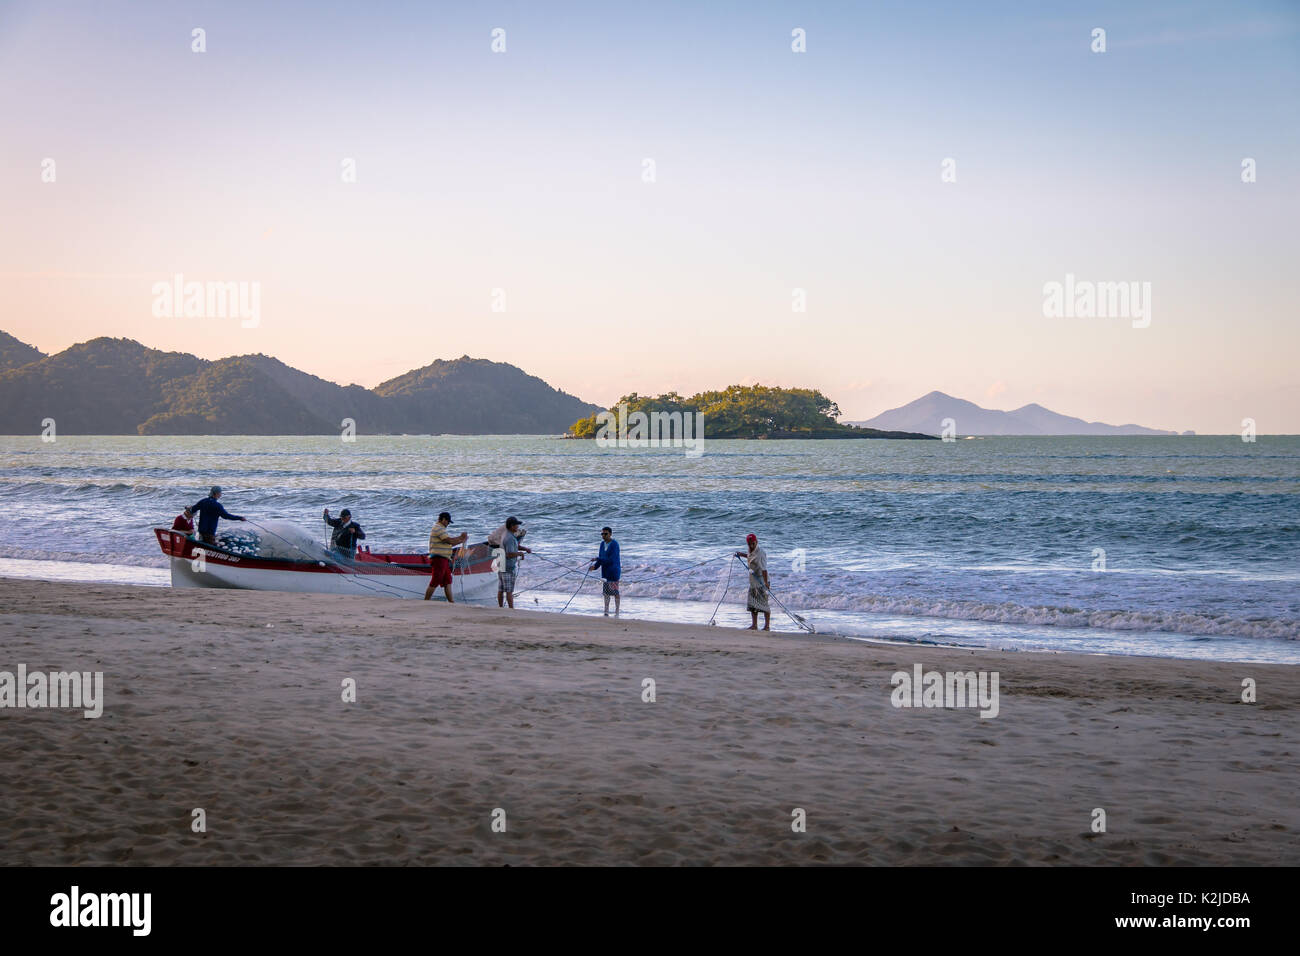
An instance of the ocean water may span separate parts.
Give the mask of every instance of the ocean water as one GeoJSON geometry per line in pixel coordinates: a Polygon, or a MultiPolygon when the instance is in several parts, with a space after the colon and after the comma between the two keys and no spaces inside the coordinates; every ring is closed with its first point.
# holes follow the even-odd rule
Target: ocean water
{"type": "MultiPolygon", "coordinates": [[[[151,532],[219,482],[228,510],[253,517],[293,521],[324,539],[321,508],[350,506],[374,550],[422,551],[434,516],[445,508],[479,541],[509,513],[524,519],[536,554],[521,566],[519,606],[600,614],[599,582],[582,574],[604,524],[612,525],[623,549],[625,617],[706,623],[715,611],[719,626],[747,625],[743,569],[727,556],[755,532],[768,553],[774,594],[821,631],[865,639],[958,646],[1300,663],[1300,438],[1262,436],[1253,444],[1234,437],[994,438],[950,442],[862,441],[710,441],[697,459],[678,449],[599,449],[592,443],[533,437],[186,438],[61,436],[52,444],[33,437],[0,437],[0,575],[167,585],[166,564],[151,532]]],[[[793,621],[774,605],[773,628],[797,634],[793,621]]]]}

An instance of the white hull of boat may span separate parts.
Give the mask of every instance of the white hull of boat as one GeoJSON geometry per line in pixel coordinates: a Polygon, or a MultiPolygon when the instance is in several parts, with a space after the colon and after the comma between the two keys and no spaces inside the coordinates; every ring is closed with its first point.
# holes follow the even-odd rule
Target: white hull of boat
{"type": "MultiPolygon", "coordinates": [[[[204,588],[266,590],[300,593],[319,593],[361,596],[380,596],[423,599],[429,578],[426,574],[367,574],[332,571],[306,572],[296,570],[244,569],[215,560],[205,560],[203,571],[195,570],[192,560],[171,558],[171,583],[173,588],[204,588]]],[[[497,577],[495,572],[453,575],[452,593],[455,600],[470,602],[494,602],[497,589],[497,577]]],[[[434,599],[445,600],[442,587],[434,592],[434,599]]]]}
{"type": "MultiPolygon", "coordinates": [[[[319,559],[281,559],[239,554],[225,548],[205,546],[186,535],[164,529],[155,529],[163,551],[169,558],[172,586],[176,588],[218,588],[422,599],[431,577],[427,556],[419,554],[373,555],[359,552],[355,560],[339,559],[322,553],[319,559]]],[[[484,544],[470,547],[466,563],[454,566],[451,587],[455,601],[488,602],[495,599],[498,576],[492,569],[491,552],[484,544]]],[[[437,600],[446,600],[441,586],[434,592],[437,600]]],[[[305,549],[295,548],[304,555],[305,549]]]]}

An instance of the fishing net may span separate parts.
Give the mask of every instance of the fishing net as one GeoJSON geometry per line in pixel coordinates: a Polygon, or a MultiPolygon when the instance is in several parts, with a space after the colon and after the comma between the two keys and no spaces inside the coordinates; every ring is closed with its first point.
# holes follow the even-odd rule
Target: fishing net
{"type": "Polygon", "coordinates": [[[218,545],[237,555],[267,559],[312,560],[338,560],[339,554],[328,552],[320,540],[290,522],[273,520],[250,520],[227,526],[217,536],[218,545]]]}

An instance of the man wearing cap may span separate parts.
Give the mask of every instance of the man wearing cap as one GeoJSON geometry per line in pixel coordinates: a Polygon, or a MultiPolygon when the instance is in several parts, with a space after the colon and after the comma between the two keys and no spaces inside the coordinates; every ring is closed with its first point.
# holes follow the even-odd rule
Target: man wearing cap
{"type": "Polygon", "coordinates": [[[749,585],[747,603],[747,609],[751,612],[752,624],[748,629],[757,629],[758,612],[762,612],[764,616],[764,631],[770,630],[770,607],[768,601],[768,594],[770,587],[767,569],[765,551],[759,547],[756,535],[750,533],[746,538],[749,553],[735,552],[736,556],[746,561],[749,569],[749,585]]]}
{"type": "Polygon", "coordinates": [[[517,565],[522,553],[531,553],[531,549],[521,545],[518,540],[518,534],[521,529],[521,521],[512,515],[505,520],[506,531],[502,539],[500,547],[493,550],[493,565],[498,570],[498,605],[503,608],[507,603],[513,609],[514,593],[517,565]]]}
{"type": "Polygon", "coordinates": [[[452,522],[452,515],[445,511],[438,516],[438,522],[434,525],[429,538],[429,552],[432,569],[430,580],[423,599],[429,600],[437,587],[443,587],[447,603],[454,603],[452,592],[452,571],[451,562],[456,544],[464,544],[468,537],[467,532],[455,537],[448,535],[448,527],[452,522]]]}
{"type": "Polygon", "coordinates": [[[219,519],[238,521],[246,521],[244,517],[228,513],[219,501],[222,495],[222,487],[214,486],[210,489],[209,496],[192,505],[190,510],[199,515],[198,530],[199,537],[206,543],[216,545],[215,535],[219,519]]]}
{"type": "Polygon", "coordinates": [[[366,535],[359,525],[352,520],[350,510],[345,508],[340,513],[338,518],[331,518],[328,507],[323,516],[326,523],[334,529],[332,536],[332,546],[341,554],[349,559],[354,558],[358,540],[365,539],[366,535]]]}

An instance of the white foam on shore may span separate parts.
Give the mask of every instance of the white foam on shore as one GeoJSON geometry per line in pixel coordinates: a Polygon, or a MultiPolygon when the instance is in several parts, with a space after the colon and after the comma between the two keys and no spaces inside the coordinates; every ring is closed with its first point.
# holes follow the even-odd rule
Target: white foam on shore
{"type": "MultiPolygon", "coordinates": [[[[1216,617],[1198,613],[1034,607],[955,600],[933,600],[893,596],[804,593],[787,581],[772,582],[785,604],[810,619],[821,633],[892,642],[1034,650],[1068,650],[1092,653],[1288,663],[1300,663],[1300,624],[1285,619],[1216,617]]],[[[703,567],[703,579],[638,583],[625,579],[622,591],[629,618],[706,624],[719,598],[721,582],[703,567]]],[[[100,582],[169,586],[168,568],[106,563],[0,558],[0,576],[61,581],[100,582]]],[[[559,611],[571,597],[581,575],[566,578],[559,567],[532,567],[520,580],[517,606],[559,611]]],[[[725,627],[746,623],[744,574],[734,575],[717,619],[725,627]]],[[[568,612],[601,614],[600,582],[592,576],[584,584],[568,612]]],[[[779,630],[797,630],[775,604],[772,624],[779,630]]]]}
{"type": "MultiPolygon", "coordinates": [[[[823,582],[773,578],[772,587],[786,604],[795,609],[852,612],[876,615],[902,615],[954,620],[1064,628],[1081,628],[1294,641],[1300,640],[1300,621],[1263,615],[1247,617],[1172,610],[1092,609],[1043,605],[1026,606],[1010,602],[991,603],[969,600],[828,591],[823,582]]],[[[718,600],[717,581],[667,580],[660,583],[624,583],[624,594],[670,600],[718,600]]],[[[744,575],[735,575],[728,593],[729,600],[744,600],[744,575]]]]}
{"type": "Polygon", "coordinates": [[[84,563],[67,561],[0,558],[0,577],[7,577],[55,581],[72,581],[88,583],[116,583],[149,586],[170,587],[169,569],[105,563],[84,563]]]}

